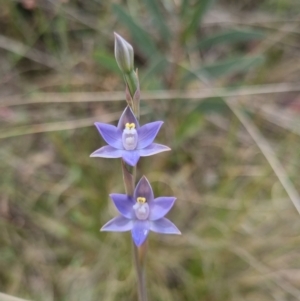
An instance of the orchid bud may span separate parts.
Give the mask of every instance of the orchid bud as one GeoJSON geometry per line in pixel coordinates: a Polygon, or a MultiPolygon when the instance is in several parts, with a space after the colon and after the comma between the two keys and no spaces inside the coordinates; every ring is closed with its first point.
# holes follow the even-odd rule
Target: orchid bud
{"type": "Polygon", "coordinates": [[[134,54],[132,46],[124,39],[119,35],[116,33],[114,33],[115,37],[115,57],[118,65],[121,71],[126,74],[132,72],[134,68],[134,54]]]}

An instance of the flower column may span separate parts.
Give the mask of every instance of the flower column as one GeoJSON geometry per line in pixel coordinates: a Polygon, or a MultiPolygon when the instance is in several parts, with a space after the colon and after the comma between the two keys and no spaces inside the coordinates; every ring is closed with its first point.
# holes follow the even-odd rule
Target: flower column
{"type": "Polygon", "coordinates": [[[180,232],[173,223],[164,217],[172,207],[176,199],[175,197],[162,197],[154,198],[152,187],[146,177],[142,176],[135,188],[136,165],[141,157],[150,156],[161,152],[170,150],[169,147],[159,144],[153,142],[163,122],[157,121],[140,126],[139,121],[139,113],[140,93],[138,76],[133,67],[133,57],[134,55],[132,46],[120,36],[115,33],[115,56],[119,67],[123,73],[126,86],[126,98],[128,105],[121,116],[117,126],[97,122],[95,124],[99,132],[107,144],[91,154],[91,157],[116,158],[122,158],[122,166],[123,176],[126,194],[111,194],[110,196],[120,215],[107,222],[101,229],[101,231],[114,231],[118,232],[131,231],[132,235],[135,267],[137,272],[138,292],[139,301],[147,301],[145,282],[144,265],[147,244],[146,241],[150,230],[154,232],[166,234],[180,234],[180,232]]]}

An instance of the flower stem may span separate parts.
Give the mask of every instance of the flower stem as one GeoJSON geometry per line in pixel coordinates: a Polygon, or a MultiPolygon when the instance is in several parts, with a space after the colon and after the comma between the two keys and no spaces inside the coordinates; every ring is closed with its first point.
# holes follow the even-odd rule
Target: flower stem
{"type": "Polygon", "coordinates": [[[147,242],[145,242],[141,247],[137,247],[132,241],[133,249],[133,254],[135,267],[137,276],[138,296],[138,300],[141,301],[147,301],[146,281],[145,280],[145,258],[147,247],[147,242]]]}
{"type": "MultiPolygon", "coordinates": [[[[137,277],[138,297],[138,301],[147,301],[146,285],[145,278],[145,259],[147,247],[147,240],[143,245],[139,247],[136,246],[132,240],[133,255],[133,259],[137,277]]],[[[138,71],[131,70],[129,73],[123,72],[124,79],[126,83],[126,98],[127,102],[130,106],[134,113],[137,119],[139,119],[140,103],[140,91],[139,84],[138,71]]],[[[123,178],[125,189],[127,195],[133,196],[136,178],[136,174],[137,170],[136,166],[132,167],[126,166],[125,162],[122,159],[122,166],[123,178]]]]}

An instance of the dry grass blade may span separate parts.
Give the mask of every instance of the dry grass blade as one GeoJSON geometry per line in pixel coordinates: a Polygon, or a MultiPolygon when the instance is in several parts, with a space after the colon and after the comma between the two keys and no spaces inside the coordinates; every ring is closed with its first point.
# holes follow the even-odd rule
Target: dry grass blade
{"type": "Polygon", "coordinates": [[[64,130],[68,130],[85,127],[92,126],[95,121],[110,122],[119,118],[121,112],[116,113],[108,114],[102,116],[98,118],[95,117],[91,118],[80,119],[69,121],[56,122],[50,123],[37,124],[25,126],[16,127],[6,131],[0,132],[0,139],[5,138],[23,135],[30,134],[64,130]]]}
{"type": "MultiPolygon", "coordinates": [[[[241,258],[246,262],[252,267],[260,273],[264,275],[271,274],[272,270],[254,257],[249,252],[242,248],[231,244],[230,249],[231,251],[241,258]]],[[[273,282],[282,289],[294,297],[298,300],[300,300],[300,291],[293,286],[280,276],[280,274],[273,274],[273,282]]]]}
{"type": "Polygon", "coordinates": [[[0,294],[0,301],[30,301],[28,300],[24,300],[26,299],[19,298],[9,295],[1,293],[0,294]]]}
{"type": "Polygon", "coordinates": [[[284,39],[286,39],[287,38],[289,33],[292,33],[298,30],[299,24],[297,23],[288,23],[283,26],[280,31],[278,31],[273,35],[269,37],[269,38],[265,40],[255,49],[254,53],[262,54],[263,53],[267,51],[272,47],[276,45],[284,39]]]}
{"type": "Polygon", "coordinates": [[[0,35],[0,48],[1,48],[27,58],[31,60],[46,66],[50,68],[54,68],[54,69],[58,67],[58,62],[52,57],[47,54],[35,49],[33,49],[19,42],[6,37],[2,35],[0,35]]]}
{"type": "Polygon", "coordinates": [[[209,11],[206,15],[203,20],[203,25],[214,25],[219,24],[228,25],[237,24],[237,25],[241,24],[253,26],[257,26],[263,24],[272,24],[293,23],[300,23],[300,18],[278,18],[278,16],[274,16],[266,13],[260,12],[255,14],[247,12],[240,12],[237,14],[231,11],[227,11],[223,9],[214,8],[214,10],[209,11]]]}
{"type": "Polygon", "coordinates": [[[276,155],[272,149],[269,144],[256,127],[246,115],[242,113],[235,102],[231,101],[226,101],[227,104],[236,116],[244,126],[263,154],[269,163],[274,172],[287,193],[298,212],[300,215],[300,198],[298,193],[294,186],[290,180],[285,170],[279,161],[276,155]]]}
{"type": "MultiPolygon", "coordinates": [[[[212,88],[188,91],[172,90],[153,91],[143,92],[142,99],[145,100],[157,100],[162,99],[166,100],[179,99],[188,99],[197,101],[211,97],[234,97],[254,95],[293,92],[300,92],[300,83],[281,83],[279,84],[257,85],[253,86],[243,87],[235,90],[226,88],[212,88]]],[[[0,102],[0,106],[13,106],[40,103],[72,103],[95,102],[118,101],[124,100],[124,92],[88,92],[52,93],[48,93],[36,93],[31,96],[24,97],[20,95],[5,97],[4,96],[0,102]]]]}
{"type": "Polygon", "coordinates": [[[264,119],[273,124],[300,136],[300,124],[298,116],[298,114],[294,114],[291,110],[287,111],[285,111],[283,115],[282,112],[282,108],[280,107],[268,106],[267,105],[263,106],[253,105],[253,103],[250,105],[252,105],[254,109],[253,109],[249,108],[254,112],[254,110],[259,109],[259,111],[255,111],[255,112],[259,112],[259,113],[264,119]]]}

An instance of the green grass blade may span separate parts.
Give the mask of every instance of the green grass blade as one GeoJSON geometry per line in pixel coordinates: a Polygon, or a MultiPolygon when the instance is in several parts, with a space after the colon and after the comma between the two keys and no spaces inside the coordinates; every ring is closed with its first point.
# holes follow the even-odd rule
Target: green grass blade
{"type": "Polygon", "coordinates": [[[231,30],[213,35],[203,39],[193,47],[196,48],[204,49],[222,44],[231,44],[241,42],[246,42],[254,40],[260,40],[264,38],[265,37],[265,33],[259,30],[237,30],[233,29],[235,30],[231,30]]]}
{"type": "Polygon", "coordinates": [[[171,35],[170,31],[168,27],[165,22],[165,18],[163,15],[159,6],[159,2],[158,1],[148,0],[143,0],[146,6],[149,10],[151,13],[153,17],[153,25],[157,27],[162,38],[163,39],[166,41],[167,41],[170,39],[171,35]]]}
{"type": "Polygon", "coordinates": [[[181,16],[185,16],[187,12],[189,4],[189,0],[182,0],[181,5],[180,14],[181,16]]]}
{"type": "Polygon", "coordinates": [[[191,20],[189,24],[187,26],[184,32],[184,36],[183,34],[184,40],[185,40],[195,33],[195,32],[201,23],[203,17],[215,0],[203,0],[198,2],[196,6],[193,10],[194,12],[191,18],[191,20]]]}
{"type": "MultiPolygon", "coordinates": [[[[251,68],[256,67],[264,63],[265,59],[261,54],[256,56],[242,57],[220,61],[216,63],[205,65],[200,68],[193,73],[197,74],[201,74],[206,76],[210,78],[218,78],[218,77],[231,75],[238,72],[246,72],[251,68]]],[[[191,72],[185,78],[185,80],[189,80],[194,76],[191,72]]]]}
{"type": "Polygon", "coordinates": [[[199,135],[199,133],[205,125],[205,115],[212,113],[220,113],[223,117],[230,112],[229,108],[222,98],[218,97],[212,97],[210,98],[204,99],[196,105],[191,112],[187,114],[184,122],[179,123],[176,132],[176,145],[180,145],[189,139],[195,136],[199,135]]]}
{"type": "Polygon", "coordinates": [[[168,61],[162,56],[158,55],[150,61],[146,72],[144,72],[141,76],[141,84],[143,84],[143,86],[148,86],[148,88],[155,89],[160,89],[164,88],[163,85],[161,78],[161,74],[163,74],[168,65],[168,61]]]}
{"type": "Polygon", "coordinates": [[[138,46],[147,56],[151,56],[157,52],[155,45],[152,41],[149,34],[126,12],[124,10],[120,5],[114,4],[113,6],[113,10],[117,17],[120,23],[124,24],[127,27],[131,34],[134,41],[134,44],[138,46]]]}
{"type": "Polygon", "coordinates": [[[117,74],[121,75],[120,69],[119,68],[116,62],[114,55],[105,51],[106,50],[96,50],[94,53],[94,60],[102,66],[108,70],[109,70],[117,74]]]}

